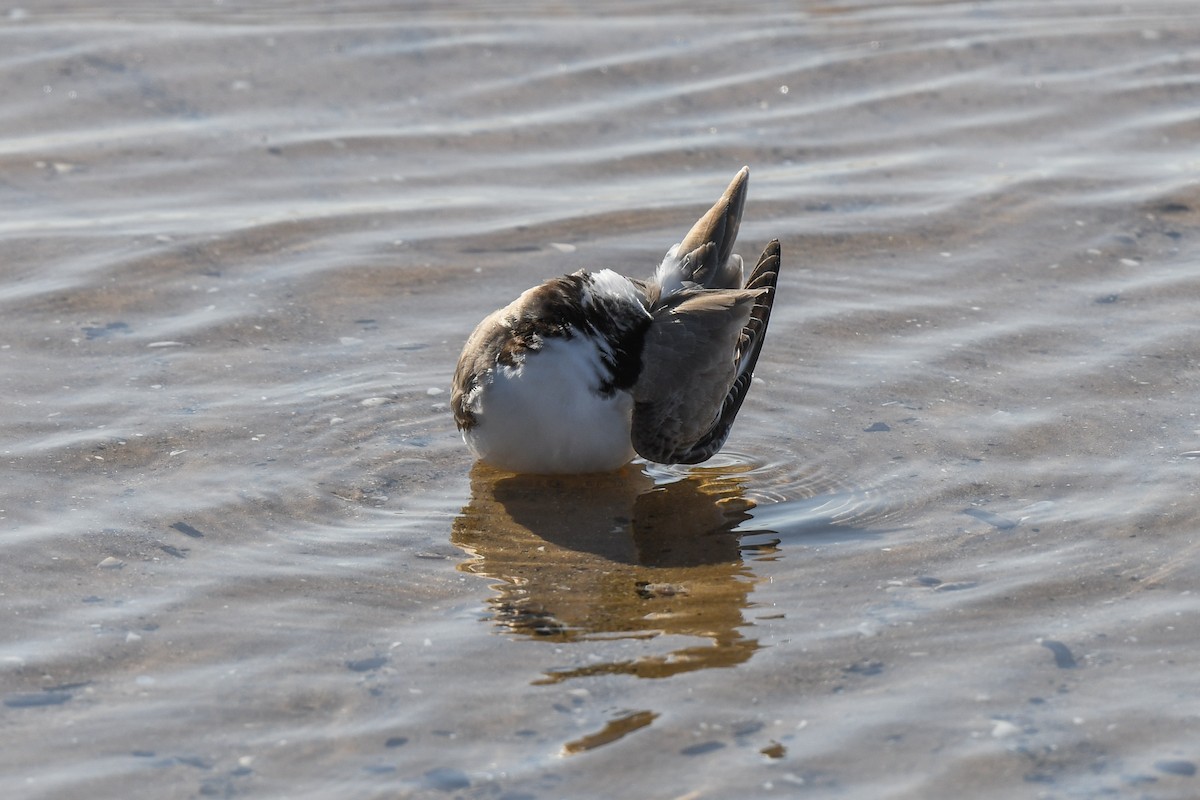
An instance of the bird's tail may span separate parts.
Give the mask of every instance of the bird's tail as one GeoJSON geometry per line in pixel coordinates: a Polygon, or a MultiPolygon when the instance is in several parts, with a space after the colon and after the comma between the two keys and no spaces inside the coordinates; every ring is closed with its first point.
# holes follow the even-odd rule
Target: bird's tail
{"type": "Polygon", "coordinates": [[[744,166],[734,177],[721,197],[692,227],[679,244],[670,248],[654,275],[664,298],[685,288],[740,289],[744,285],[742,257],[731,253],[739,230],[749,179],[749,168],[744,166]]]}

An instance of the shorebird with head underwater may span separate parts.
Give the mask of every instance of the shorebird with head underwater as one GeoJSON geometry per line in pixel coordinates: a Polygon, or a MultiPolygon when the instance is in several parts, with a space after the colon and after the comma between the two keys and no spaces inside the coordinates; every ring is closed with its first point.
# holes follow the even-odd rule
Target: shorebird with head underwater
{"type": "Polygon", "coordinates": [[[748,391],[765,336],[775,294],[780,255],[778,240],[771,241],[746,280],[741,257],[732,253],[747,191],[749,170],[743,166],[718,201],[665,256],[650,279],[630,279],[609,269],[577,272],[546,281],[484,319],[467,340],[453,380],[451,407],[466,443],[479,459],[497,468],[520,473],[584,473],[617,470],[636,456],[664,464],[694,464],[707,460],[722,447],[748,391]]]}

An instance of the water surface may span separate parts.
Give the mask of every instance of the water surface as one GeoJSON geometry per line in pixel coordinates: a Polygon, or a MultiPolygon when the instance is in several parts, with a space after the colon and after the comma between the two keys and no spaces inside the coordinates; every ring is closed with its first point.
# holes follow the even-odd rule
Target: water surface
{"type": "Polygon", "coordinates": [[[1,450],[8,472],[0,502],[0,793],[7,797],[491,797],[1191,798],[1199,794],[1199,409],[1200,13],[1190,1],[980,3],[521,3],[503,15],[464,3],[125,4],[111,10],[48,1],[10,9],[0,23],[1,450]],[[724,453],[694,469],[646,466],[579,480],[517,477],[472,465],[447,409],[449,379],[462,342],[481,316],[540,280],[585,266],[646,274],[745,163],[753,175],[738,251],[750,259],[774,236],[783,242],[780,294],[753,390],[724,453]]]}

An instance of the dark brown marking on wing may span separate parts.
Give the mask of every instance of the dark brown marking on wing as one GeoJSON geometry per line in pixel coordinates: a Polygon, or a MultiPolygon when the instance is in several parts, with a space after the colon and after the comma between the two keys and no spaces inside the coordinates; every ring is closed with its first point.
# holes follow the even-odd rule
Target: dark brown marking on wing
{"type": "MultiPolygon", "coordinates": [[[[598,376],[598,390],[606,394],[631,387],[641,372],[641,352],[644,336],[650,322],[649,314],[630,307],[627,302],[600,292],[587,292],[592,301],[585,306],[583,297],[593,284],[592,275],[582,271],[551,279],[523,294],[517,301],[482,321],[468,341],[454,377],[451,405],[459,430],[472,428],[479,421],[469,407],[471,396],[497,367],[518,368],[528,355],[540,351],[546,340],[557,338],[569,340],[580,334],[604,337],[609,351],[600,353],[606,374],[598,376]]],[[[646,291],[634,284],[644,305],[646,291]]]]}

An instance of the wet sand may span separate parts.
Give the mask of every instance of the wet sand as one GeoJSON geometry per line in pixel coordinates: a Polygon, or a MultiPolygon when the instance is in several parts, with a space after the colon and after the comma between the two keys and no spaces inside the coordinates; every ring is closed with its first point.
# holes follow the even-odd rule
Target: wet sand
{"type": "Polygon", "coordinates": [[[2,454],[9,471],[0,503],[0,795],[31,798],[247,796],[326,797],[1195,797],[1200,759],[1198,569],[1200,210],[1196,116],[1199,15],[1190,3],[1148,0],[1121,5],[1078,2],[783,5],[526,4],[503,17],[468,6],[124,4],[121,13],[41,2],[0,17],[0,170],[2,454]],[[636,464],[615,475],[566,480],[511,476],[471,464],[447,408],[449,378],[463,340],[481,316],[542,279],[586,266],[646,274],[743,163],[753,170],[739,252],[782,239],[781,290],[753,389],[723,454],[693,470],[636,464]]]}

